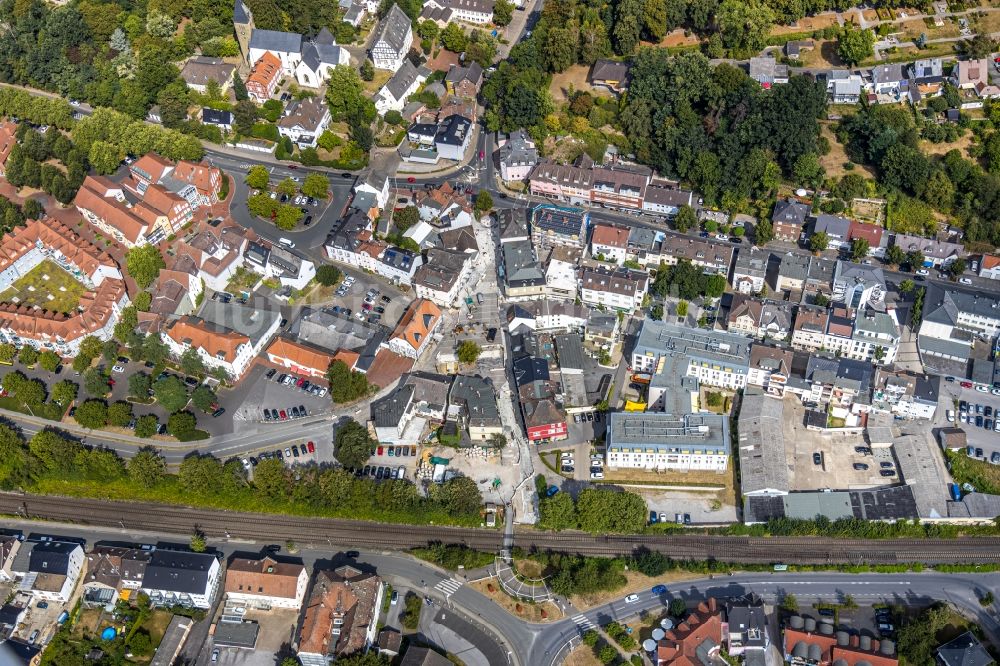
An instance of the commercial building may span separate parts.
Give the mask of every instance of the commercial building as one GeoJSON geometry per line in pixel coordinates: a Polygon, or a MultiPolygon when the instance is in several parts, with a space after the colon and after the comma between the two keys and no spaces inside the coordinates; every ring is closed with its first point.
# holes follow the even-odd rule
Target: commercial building
{"type": "Polygon", "coordinates": [[[243,604],[253,609],[268,610],[275,608],[283,608],[300,609],[304,600],[309,578],[307,570],[301,562],[287,562],[279,561],[269,555],[254,558],[232,557],[228,563],[225,584],[225,590],[228,602],[243,604]]]}
{"type": "Polygon", "coordinates": [[[679,415],[651,412],[614,412],[607,415],[607,465],[613,469],[621,468],[655,470],[700,470],[723,471],[728,467],[729,453],[729,435],[727,416],[712,414],[687,414],[679,415]]]}

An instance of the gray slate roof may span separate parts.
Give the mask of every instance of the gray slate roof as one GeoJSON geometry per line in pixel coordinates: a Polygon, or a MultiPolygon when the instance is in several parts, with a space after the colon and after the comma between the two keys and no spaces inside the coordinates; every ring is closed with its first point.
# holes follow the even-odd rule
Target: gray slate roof
{"type": "Polygon", "coordinates": [[[385,85],[385,89],[391,94],[394,99],[400,100],[417,78],[418,74],[417,68],[408,60],[404,60],[401,66],[389,80],[385,85]]]}
{"type": "Polygon", "coordinates": [[[158,549],[153,554],[146,568],[144,579],[142,585],[144,589],[161,590],[178,593],[203,593],[207,587],[208,575],[215,558],[214,554],[158,549]]]}
{"type": "Polygon", "coordinates": [[[411,28],[411,22],[409,18],[397,4],[393,4],[385,18],[378,27],[375,37],[372,41],[373,45],[383,41],[398,53],[405,47],[406,37],[411,28]]]}
{"type": "Polygon", "coordinates": [[[300,53],[302,46],[302,35],[298,33],[257,29],[253,29],[249,45],[251,49],[258,49],[279,52],[300,53]]]}

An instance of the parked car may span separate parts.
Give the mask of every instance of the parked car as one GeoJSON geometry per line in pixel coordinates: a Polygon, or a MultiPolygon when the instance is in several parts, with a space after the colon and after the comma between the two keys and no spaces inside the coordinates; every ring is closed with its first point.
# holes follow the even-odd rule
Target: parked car
{"type": "Polygon", "coordinates": [[[315,453],[315,446],[313,442],[312,441],[308,441],[306,446],[308,451],[310,454],[315,453]]]}
{"type": "Polygon", "coordinates": [[[633,603],[639,600],[639,595],[634,593],[625,597],[624,601],[626,602],[624,603],[633,603]]]}
{"type": "Polygon", "coordinates": [[[814,465],[821,465],[822,463],[822,454],[819,452],[814,452],[812,457],[814,465]]]}
{"type": "Polygon", "coordinates": [[[865,471],[869,469],[869,465],[862,463],[854,463],[853,468],[858,471],[865,471]]]}

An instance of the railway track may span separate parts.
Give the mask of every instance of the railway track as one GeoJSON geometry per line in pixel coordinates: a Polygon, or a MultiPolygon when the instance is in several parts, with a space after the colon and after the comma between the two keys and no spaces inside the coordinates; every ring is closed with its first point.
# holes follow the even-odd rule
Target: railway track
{"type": "MultiPolygon", "coordinates": [[[[186,536],[198,529],[210,537],[270,542],[293,541],[314,544],[375,549],[403,550],[438,542],[463,545],[492,553],[502,548],[503,534],[495,530],[386,524],[363,521],[226,511],[169,505],[8,493],[0,493],[0,514],[72,524],[171,533],[186,536]]],[[[629,555],[643,548],[661,552],[672,558],[760,564],[779,562],[794,564],[815,564],[976,563],[987,564],[1000,562],[1000,538],[920,539],[871,540],[806,537],[755,538],[742,536],[686,535],[594,535],[578,532],[551,533],[519,528],[515,534],[515,544],[526,549],[550,550],[597,556],[629,555]]]]}

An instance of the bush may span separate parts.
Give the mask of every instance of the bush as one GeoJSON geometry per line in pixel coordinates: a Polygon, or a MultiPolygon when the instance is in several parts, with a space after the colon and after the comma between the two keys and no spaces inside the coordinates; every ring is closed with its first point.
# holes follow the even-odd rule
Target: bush
{"type": "Polygon", "coordinates": [[[418,628],[419,619],[423,601],[420,596],[412,592],[408,592],[404,600],[404,610],[401,616],[401,622],[404,628],[410,631],[414,631],[418,628]]]}

